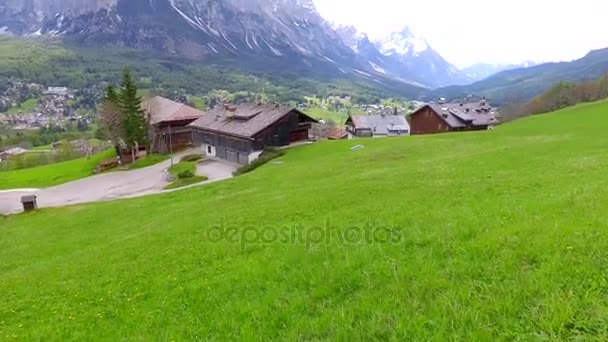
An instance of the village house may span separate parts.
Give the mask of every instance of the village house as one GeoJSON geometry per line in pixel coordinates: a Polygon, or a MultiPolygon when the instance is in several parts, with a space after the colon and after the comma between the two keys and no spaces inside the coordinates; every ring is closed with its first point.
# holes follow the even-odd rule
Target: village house
{"type": "Polygon", "coordinates": [[[410,135],[410,128],[408,123],[404,116],[400,115],[383,115],[350,115],[346,122],[347,131],[352,135],[356,137],[380,137],[397,136],[410,135]]]}
{"type": "Polygon", "coordinates": [[[446,103],[442,101],[425,105],[420,108],[410,115],[410,121],[411,130],[412,134],[429,134],[456,131],[486,130],[492,128],[498,124],[497,114],[485,99],[478,102],[468,102],[446,103]]]}
{"type": "Polygon", "coordinates": [[[286,146],[297,142],[308,141],[312,123],[316,123],[316,120],[294,108],[271,104],[264,105],[258,104],[243,104],[219,106],[210,111],[207,115],[200,118],[190,125],[193,129],[193,138],[195,145],[200,146],[207,156],[222,159],[237,164],[250,164],[266,147],[273,147],[286,146]]]}
{"type": "Polygon", "coordinates": [[[204,112],[184,104],[180,103],[158,96],[146,100],[142,104],[142,108],[148,117],[150,129],[150,139],[152,152],[159,153],[164,153],[172,151],[192,145],[192,128],[188,125],[196,120],[204,116],[204,112]]]}

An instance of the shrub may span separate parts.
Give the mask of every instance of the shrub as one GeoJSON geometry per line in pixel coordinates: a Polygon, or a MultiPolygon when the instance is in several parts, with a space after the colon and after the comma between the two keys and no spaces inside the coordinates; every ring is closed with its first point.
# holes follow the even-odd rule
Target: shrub
{"type": "Polygon", "coordinates": [[[238,169],[234,174],[236,176],[251,172],[252,171],[274,159],[285,155],[285,150],[280,150],[273,148],[267,148],[260,156],[260,157],[253,162],[238,169]]]}
{"type": "Polygon", "coordinates": [[[201,154],[190,154],[182,157],[181,160],[183,162],[195,162],[200,160],[204,158],[205,157],[201,154]]]}
{"type": "Polygon", "coordinates": [[[184,171],[180,171],[177,176],[178,176],[179,179],[182,179],[193,178],[195,173],[190,170],[182,170],[184,171]]]}

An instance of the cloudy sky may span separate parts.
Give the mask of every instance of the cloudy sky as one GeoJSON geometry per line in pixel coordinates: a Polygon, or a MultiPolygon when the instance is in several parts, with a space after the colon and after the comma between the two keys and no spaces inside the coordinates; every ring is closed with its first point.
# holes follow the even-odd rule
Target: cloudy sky
{"type": "Polygon", "coordinates": [[[556,61],[577,59],[585,55],[589,50],[608,47],[608,1],[601,0],[407,0],[314,0],[318,10],[327,19],[338,24],[353,25],[374,39],[384,36],[394,31],[399,31],[406,25],[410,26],[415,35],[426,38],[430,45],[449,61],[460,67],[479,62],[500,63],[517,63],[529,60],[538,61],[556,61]]]}

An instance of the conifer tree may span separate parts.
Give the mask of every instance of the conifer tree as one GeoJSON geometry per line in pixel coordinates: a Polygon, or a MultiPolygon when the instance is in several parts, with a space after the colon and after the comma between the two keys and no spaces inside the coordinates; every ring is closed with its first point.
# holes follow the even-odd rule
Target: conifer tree
{"type": "Polygon", "coordinates": [[[145,113],[142,108],[142,99],[137,94],[137,88],[128,68],[124,69],[118,99],[119,107],[123,115],[124,121],[123,125],[124,131],[124,136],[126,144],[132,148],[139,145],[145,145],[147,142],[147,122],[145,113]]]}

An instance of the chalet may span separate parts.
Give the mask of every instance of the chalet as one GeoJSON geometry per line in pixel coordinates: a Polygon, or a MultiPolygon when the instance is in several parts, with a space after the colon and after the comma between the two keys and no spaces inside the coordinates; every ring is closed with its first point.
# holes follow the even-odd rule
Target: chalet
{"type": "Polygon", "coordinates": [[[193,138],[195,145],[200,146],[207,156],[222,159],[237,164],[248,164],[254,160],[257,155],[267,147],[286,146],[295,142],[308,141],[310,126],[318,121],[296,109],[273,104],[264,105],[258,104],[243,104],[219,106],[194,122],[190,126],[193,130],[193,138]]]}
{"type": "Polygon", "coordinates": [[[484,100],[479,102],[469,103],[446,103],[442,101],[435,103],[425,105],[411,114],[410,118],[411,134],[429,134],[456,131],[486,130],[496,126],[499,122],[495,110],[484,100]]]}
{"type": "Polygon", "coordinates": [[[400,115],[350,115],[346,122],[347,131],[354,136],[359,137],[380,137],[395,136],[410,135],[410,127],[404,116],[400,115]]]}
{"type": "Polygon", "coordinates": [[[192,128],[188,125],[205,115],[205,113],[192,107],[158,96],[146,100],[142,103],[142,107],[148,117],[150,129],[150,134],[151,148],[153,152],[167,152],[188,146],[192,144],[192,128]]]}

